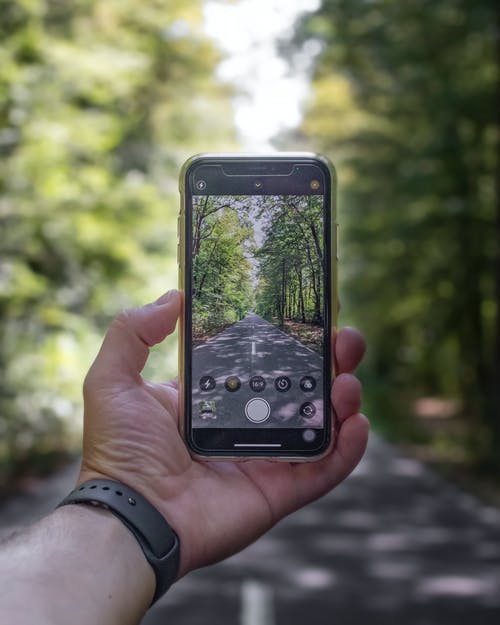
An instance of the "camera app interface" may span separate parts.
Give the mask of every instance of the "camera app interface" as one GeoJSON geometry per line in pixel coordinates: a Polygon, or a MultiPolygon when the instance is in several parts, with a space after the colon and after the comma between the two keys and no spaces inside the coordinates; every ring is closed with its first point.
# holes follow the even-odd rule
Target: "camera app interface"
{"type": "Polygon", "coordinates": [[[192,210],[192,274],[191,285],[192,307],[192,427],[197,428],[317,428],[323,425],[324,275],[324,197],[320,195],[277,196],[273,195],[194,195],[192,210]]]}

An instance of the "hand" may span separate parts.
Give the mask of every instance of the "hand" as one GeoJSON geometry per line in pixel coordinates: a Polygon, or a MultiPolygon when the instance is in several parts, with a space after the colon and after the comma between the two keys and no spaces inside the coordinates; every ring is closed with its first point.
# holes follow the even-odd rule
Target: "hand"
{"type": "Polygon", "coordinates": [[[367,443],[368,421],[360,413],[361,385],[351,373],[362,358],[365,349],[364,340],[357,330],[347,327],[338,333],[333,346],[338,375],[333,384],[331,398],[337,418],[334,448],[321,461],[306,463],[289,463],[258,460],[236,463],[227,461],[205,462],[191,458],[179,433],[176,380],[161,384],[153,384],[140,377],[151,346],[160,342],[174,330],[180,307],[180,294],[172,290],[152,304],[124,312],[116,317],[107,333],[99,353],[86,378],[84,386],[84,439],[82,464],[78,483],[97,477],[121,481],[139,491],[157,507],[178,534],[181,546],[180,576],[193,569],[227,557],[251,543],[284,516],[325,494],[347,477],[361,459],[367,443]]]}

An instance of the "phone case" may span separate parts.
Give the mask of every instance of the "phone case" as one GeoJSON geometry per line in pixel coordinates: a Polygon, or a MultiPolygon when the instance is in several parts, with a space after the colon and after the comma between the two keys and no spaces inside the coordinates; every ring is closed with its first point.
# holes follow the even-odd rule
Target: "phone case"
{"type": "MultiPolygon", "coordinates": [[[[243,453],[235,455],[220,454],[216,455],[200,454],[190,447],[186,429],[186,420],[184,410],[184,396],[185,386],[184,375],[185,353],[185,252],[186,181],[187,173],[194,164],[203,162],[208,159],[264,159],[269,160],[270,158],[283,159],[305,158],[320,161],[329,171],[331,182],[330,202],[331,220],[331,265],[330,269],[331,283],[331,337],[335,336],[337,326],[338,306],[338,244],[339,226],[337,220],[337,203],[336,199],[337,181],[336,171],[332,162],[326,157],[320,154],[305,152],[279,152],[270,154],[240,153],[202,153],[191,156],[182,166],[179,177],[180,209],[177,225],[178,243],[177,241],[178,286],[181,296],[181,311],[179,321],[178,378],[178,407],[181,433],[193,457],[206,461],[233,461],[238,462],[256,459],[264,459],[280,462],[311,462],[319,460],[327,455],[335,444],[336,432],[336,421],[335,414],[332,410],[332,430],[328,447],[322,452],[314,456],[296,456],[292,455],[274,456],[263,454],[247,456],[243,453]]],[[[334,364],[336,359],[332,358],[331,383],[335,377],[334,364]]]]}

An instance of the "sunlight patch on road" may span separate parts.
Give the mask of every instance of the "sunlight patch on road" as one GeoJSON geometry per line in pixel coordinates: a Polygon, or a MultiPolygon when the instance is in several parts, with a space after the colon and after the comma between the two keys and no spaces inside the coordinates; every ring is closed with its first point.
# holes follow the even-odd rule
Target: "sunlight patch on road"
{"type": "Polygon", "coordinates": [[[424,468],[422,464],[416,460],[409,458],[395,458],[391,464],[390,468],[393,474],[404,477],[420,477],[424,472],[424,468]]]}
{"type": "Polygon", "coordinates": [[[426,597],[444,595],[462,597],[469,597],[485,595],[493,595],[497,596],[500,590],[499,586],[490,579],[483,579],[470,576],[453,576],[440,576],[422,580],[417,586],[417,594],[426,597]]]}
{"type": "Polygon", "coordinates": [[[330,588],[337,583],[337,578],[335,574],[332,570],[323,568],[316,567],[314,568],[304,568],[293,573],[292,576],[294,583],[300,587],[311,590],[317,590],[326,588],[330,588]]]}

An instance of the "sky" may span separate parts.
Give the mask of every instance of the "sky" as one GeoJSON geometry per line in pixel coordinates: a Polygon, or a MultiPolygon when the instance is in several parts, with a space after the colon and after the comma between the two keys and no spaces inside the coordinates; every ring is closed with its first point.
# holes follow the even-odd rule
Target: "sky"
{"type": "Polygon", "coordinates": [[[278,55],[276,45],[279,39],[289,35],[297,18],[303,14],[317,9],[320,0],[207,0],[204,10],[205,32],[213,38],[226,57],[217,70],[219,78],[237,86],[238,92],[234,100],[235,122],[243,149],[251,151],[272,150],[271,138],[279,132],[295,126],[301,121],[301,106],[308,93],[309,82],[308,73],[315,56],[320,52],[319,43],[309,42],[294,60],[293,67],[278,55]]]}

